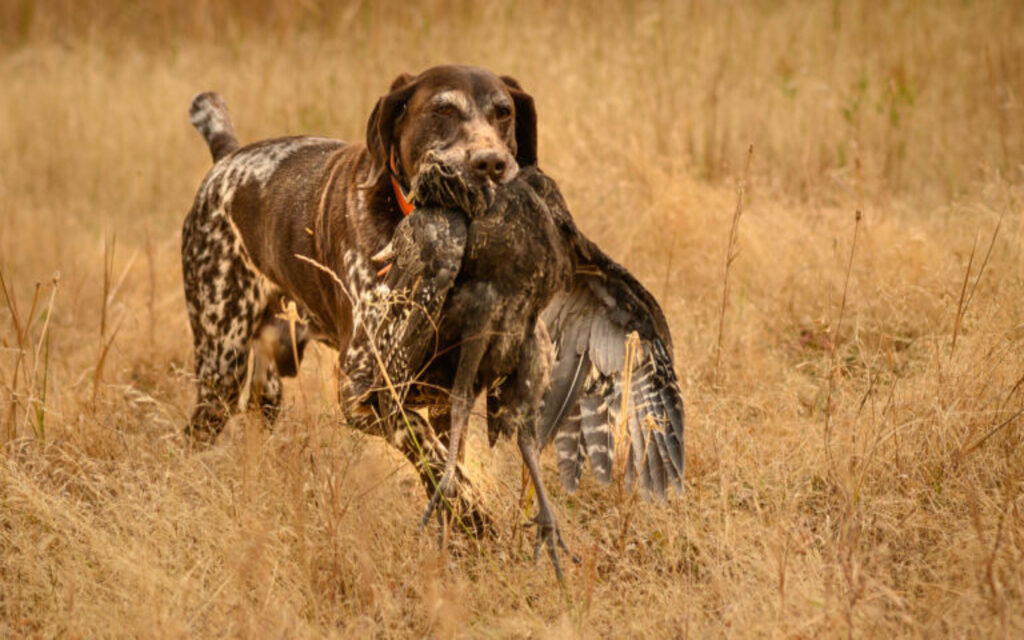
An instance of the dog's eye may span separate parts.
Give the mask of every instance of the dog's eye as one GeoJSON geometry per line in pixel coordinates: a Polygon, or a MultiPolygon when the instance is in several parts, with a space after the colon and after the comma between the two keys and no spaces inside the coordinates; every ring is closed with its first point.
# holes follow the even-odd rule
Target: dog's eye
{"type": "Polygon", "coordinates": [[[441,103],[434,107],[433,112],[437,115],[447,118],[454,118],[460,116],[460,111],[455,105],[448,103],[441,103]]]}
{"type": "Polygon", "coordinates": [[[497,120],[505,120],[511,117],[512,113],[511,108],[507,105],[499,104],[494,106],[494,113],[497,120]]]}

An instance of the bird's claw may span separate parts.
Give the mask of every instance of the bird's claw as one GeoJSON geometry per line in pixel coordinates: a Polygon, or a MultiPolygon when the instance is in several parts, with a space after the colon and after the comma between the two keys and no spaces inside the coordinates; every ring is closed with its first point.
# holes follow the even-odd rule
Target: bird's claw
{"type": "Polygon", "coordinates": [[[444,512],[451,512],[454,516],[455,507],[454,500],[455,496],[454,483],[454,474],[445,473],[439,481],[435,490],[421,519],[419,527],[420,531],[422,531],[435,511],[437,511],[440,529],[440,544],[443,545],[445,523],[443,517],[444,512]],[[443,500],[444,506],[439,509],[439,505],[443,500]]]}
{"type": "Polygon", "coordinates": [[[546,546],[549,557],[553,564],[559,583],[563,582],[564,578],[558,553],[559,548],[567,554],[575,565],[580,563],[580,558],[571,552],[564,540],[559,528],[552,518],[543,518],[540,513],[526,524],[527,527],[537,526],[537,533],[534,544],[534,563],[538,561],[542,544],[546,546]]]}
{"type": "Polygon", "coordinates": [[[419,530],[422,531],[425,527],[436,508],[440,498],[440,491],[436,489],[428,504],[428,506],[421,519],[419,526],[419,530]]]}

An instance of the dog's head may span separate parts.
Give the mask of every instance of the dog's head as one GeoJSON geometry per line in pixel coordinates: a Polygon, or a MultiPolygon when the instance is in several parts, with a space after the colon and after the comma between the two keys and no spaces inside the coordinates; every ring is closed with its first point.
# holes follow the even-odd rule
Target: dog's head
{"type": "Polygon", "coordinates": [[[533,100],[514,79],[495,75],[485,69],[463,66],[439,66],[427,70],[416,76],[402,74],[392,84],[390,92],[378,101],[369,119],[367,130],[367,144],[373,164],[369,182],[376,185],[393,170],[400,184],[411,189],[411,199],[416,206],[432,205],[461,208],[471,216],[482,211],[492,202],[495,186],[511,180],[521,167],[536,164],[536,116],[533,100]]]}

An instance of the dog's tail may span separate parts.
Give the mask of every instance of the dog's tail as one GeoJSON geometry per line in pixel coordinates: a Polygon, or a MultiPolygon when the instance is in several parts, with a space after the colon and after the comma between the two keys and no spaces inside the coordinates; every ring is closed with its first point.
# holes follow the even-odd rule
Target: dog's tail
{"type": "Polygon", "coordinates": [[[204,92],[198,94],[193,98],[189,111],[191,123],[207,141],[214,163],[240,146],[232,125],[226,104],[220,95],[215,92],[204,92]]]}

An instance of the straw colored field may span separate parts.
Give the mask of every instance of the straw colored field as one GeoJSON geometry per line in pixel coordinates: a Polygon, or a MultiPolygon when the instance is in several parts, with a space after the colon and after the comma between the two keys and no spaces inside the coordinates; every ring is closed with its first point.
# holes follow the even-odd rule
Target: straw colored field
{"type": "Polygon", "coordinates": [[[1010,2],[507,3],[429,0],[417,3],[155,1],[141,3],[11,0],[0,4],[0,268],[4,292],[0,320],[0,636],[581,636],[1010,636],[1024,634],[1024,114],[1024,7],[1010,2]],[[271,434],[243,416],[208,451],[189,453],[181,436],[192,398],[190,339],[180,282],[179,226],[210,159],[185,114],[190,97],[203,88],[224,93],[243,140],[303,132],[360,140],[372,105],[396,74],[452,60],[483,65],[518,78],[538,101],[541,164],[560,184],[581,227],[650,287],[669,317],[688,414],[686,495],[665,504],[633,502],[589,480],[576,495],[552,491],[570,543],[582,558],[560,590],[549,565],[530,563],[530,540],[521,528],[519,455],[506,443],[489,451],[477,435],[467,456],[502,529],[498,540],[462,545],[455,560],[439,556],[432,534],[415,530],[425,499],[410,470],[385,445],[338,426],[332,352],[314,349],[288,393],[283,419],[271,434]],[[754,149],[734,243],[729,238],[749,145],[754,149]]]}

